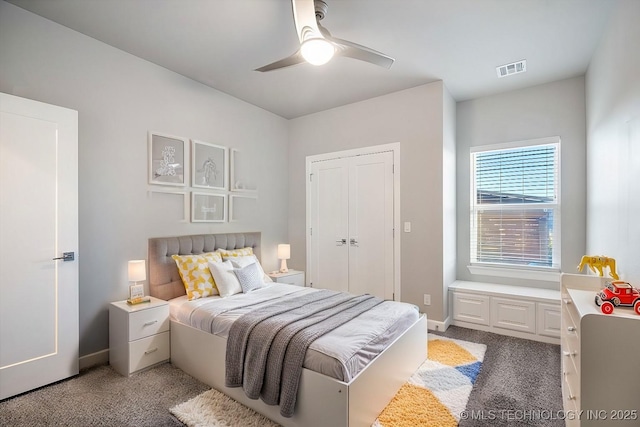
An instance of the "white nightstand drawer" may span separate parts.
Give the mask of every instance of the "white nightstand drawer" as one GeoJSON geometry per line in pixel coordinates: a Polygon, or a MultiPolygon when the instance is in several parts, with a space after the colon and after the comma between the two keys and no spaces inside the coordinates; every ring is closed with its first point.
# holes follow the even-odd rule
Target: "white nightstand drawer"
{"type": "Polygon", "coordinates": [[[170,324],[169,317],[169,305],[163,305],[161,306],[155,307],[131,313],[129,316],[129,341],[133,341],[162,332],[169,331],[170,324]]]}
{"type": "Polygon", "coordinates": [[[129,362],[130,370],[132,373],[152,365],[163,361],[169,359],[170,355],[170,332],[164,332],[159,334],[134,341],[130,343],[129,362]]]}

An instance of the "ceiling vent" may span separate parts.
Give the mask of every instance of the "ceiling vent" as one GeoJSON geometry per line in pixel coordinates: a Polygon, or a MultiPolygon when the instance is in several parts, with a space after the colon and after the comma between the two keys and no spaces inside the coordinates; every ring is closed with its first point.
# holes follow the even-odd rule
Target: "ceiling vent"
{"type": "Polygon", "coordinates": [[[505,77],[511,75],[524,72],[526,71],[526,60],[521,60],[516,62],[508,64],[503,65],[496,67],[497,74],[499,78],[505,77]]]}

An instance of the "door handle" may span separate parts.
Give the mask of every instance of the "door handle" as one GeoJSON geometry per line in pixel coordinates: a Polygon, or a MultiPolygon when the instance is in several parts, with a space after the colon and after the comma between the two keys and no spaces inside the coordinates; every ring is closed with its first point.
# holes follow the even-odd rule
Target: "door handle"
{"type": "Polygon", "coordinates": [[[345,244],[346,244],[346,239],[339,239],[337,240],[336,241],[336,246],[341,246],[345,244]]]}
{"type": "Polygon", "coordinates": [[[350,245],[352,246],[359,247],[358,242],[355,238],[351,238],[350,241],[350,245]]]}
{"type": "Polygon", "coordinates": [[[58,257],[52,259],[54,260],[62,260],[65,262],[74,260],[74,252],[64,252],[62,257],[58,257]]]}

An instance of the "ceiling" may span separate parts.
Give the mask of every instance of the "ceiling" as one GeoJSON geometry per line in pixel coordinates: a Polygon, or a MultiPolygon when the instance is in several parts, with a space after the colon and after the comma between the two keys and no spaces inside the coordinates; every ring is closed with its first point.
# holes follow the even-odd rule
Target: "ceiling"
{"type": "Polygon", "coordinates": [[[616,0],[327,0],[328,12],[322,23],[334,36],[378,50],[397,59],[390,70],[352,59],[338,57],[322,67],[304,64],[265,73],[252,70],[289,55],[299,49],[290,0],[6,0],[23,8],[115,47],[289,119],[443,79],[452,96],[459,101],[544,83],[584,74],[616,0]],[[523,59],[527,59],[527,72],[499,79],[494,67],[523,59]]]}

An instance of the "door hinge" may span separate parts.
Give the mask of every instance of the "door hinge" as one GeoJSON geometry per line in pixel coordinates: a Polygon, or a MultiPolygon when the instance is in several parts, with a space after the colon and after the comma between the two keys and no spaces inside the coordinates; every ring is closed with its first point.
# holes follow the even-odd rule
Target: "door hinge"
{"type": "Polygon", "coordinates": [[[392,296],[392,300],[395,301],[395,293],[393,293],[392,296]]]}
{"type": "Polygon", "coordinates": [[[310,228],[310,234],[312,237],[313,233],[313,228],[310,228]]]}
{"type": "Polygon", "coordinates": [[[309,176],[310,180],[311,183],[312,181],[313,174],[312,172],[309,176]]]}
{"type": "Polygon", "coordinates": [[[395,166],[396,165],[392,164],[392,173],[395,173],[395,166]]]}

